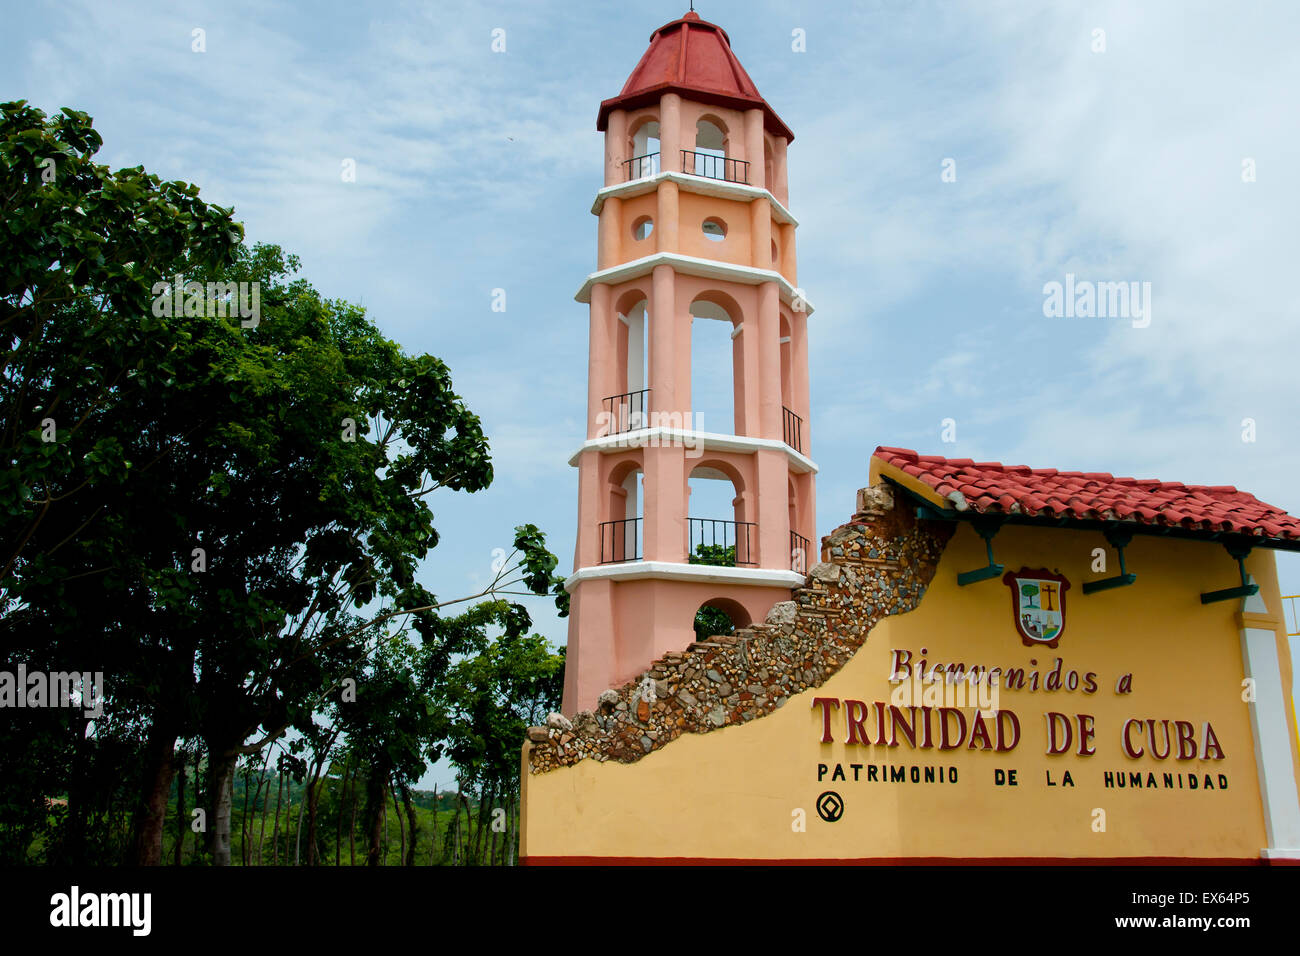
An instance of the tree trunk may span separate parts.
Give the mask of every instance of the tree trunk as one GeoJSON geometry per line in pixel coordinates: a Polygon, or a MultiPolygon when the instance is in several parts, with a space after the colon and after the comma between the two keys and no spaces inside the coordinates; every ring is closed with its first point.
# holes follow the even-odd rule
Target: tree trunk
{"type": "Polygon", "coordinates": [[[357,811],[356,796],[356,773],[354,769],[351,789],[350,812],[349,844],[350,848],[350,865],[355,867],[356,863],[355,848],[355,835],[357,811]]]}
{"type": "Polygon", "coordinates": [[[277,799],[272,839],[272,865],[278,865],[279,831],[279,825],[283,793],[284,781],[284,774],[278,770],[277,773],[277,799]]]}
{"type": "Polygon", "coordinates": [[[318,836],[318,808],[321,785],[317,783],[317,778],[313,777],[309,783],[307,795],[308,842],[307,855],[307,866],[317,866],[319,862],[317,846],[318,836]]]}
{"type": "MultiPolygon", "coordinates": [[[[193,779],[195,788],[196,797],[195,801],[196,807],[200,805],[201,800],[200,793],[200,787],[203,780],[202,769],[202,752],[203,746],[200,742],[196,747],[193,779]]],[[[192,843],[191,863],[196,862],[199,858],[204,840],[196,838],[192,843]]]]}
{"type": "Polygon", "coordinates": [[[336,841],[335,864],[336,868],[341,865],[342,824],[343,819],[344,801],[346,797],[351,759],[350,752],[345,759],[342,777],[337,789],[336,810],[336,841]]]}
{"type": "Polygon", "coordinates": [[[383,775],[372,767],[367,777],[365,818],[368,831],[368,845],[366,866],[381,866],[381,854],[386,833],[386,812],[383,775]]]}
{"type": "Polygon", "coordinates": [[[497,848],[500,841],[500,831],[496,825],[495,810],[489,817],[489,829],[491,834],[489,842],[487,858],[488,864],[493,866],[497,865],[497,848]]]}
{"type": "Polygon", "coordinates": [[[410,839],[408,853],[405,865],[412,867],[416,866],[416,858],[418,839],[418,818],[409,787],[403,784],[401,788],[403,801],[408,819],[410,839]]]}
{"type": "Polygon", "coordinates": [[[212,856],[214,866],[229,866],[231,861],[230,827],[233,798],[233,779],[238,756],[232,751],[222,751],[209,745],[209,806],[207,824],[209,850],[212,856]]]}
{"type": "Polygon", "coordinates": [[[480,788],[477,817],[473,833],[472,857],[476,865],[483,864],[483,840],[485,813],[491,807],[491,797],[485,788],[480,788]]]}
{"type": "Polygon", "coordinates": [[[94,741],[87,738],[89,719],[83,715],[76,719],[75,741],[69,775],[68,790],[68,805],[63,837],[56,862],[62,865],[80,866],[84,864],[87,841],[86,835],[89,822],[93,817],[94,798],[90,781],[92,776],[88,768],[90,746],[94,741]]]}
{"type": "Polygon", "coordinates": [[[433,794],[433,828],[431,838],[430,866],[434,865],[438,834],[439,812],[439,806],[437,785],[435,783],[435,788],[433,794]]]}
{"type": "Polygon", "coordinates": [[[310,778],[305,778],[304,782],[306,787],[300,805],[298,818],[295,832],[294,851],[294,866],[300,865],[301,854],[302,828],[303,819],[305,811],[309,798],[309,791],[312,785],[310,778]]]}
{"type": "Polygon", "coordinates": [[[163,730],[155,730],[150,736],[146,752],[146,768],[139,802],[134,815],[133,826],[134,833],[133,860],[136,866],[157,866],[161,864],[163,834],[165,826],[165,817],[174,771],[174,755],[175,735],[163,730]]]}
{"type": "Polygon", "coordinates": [[[444,857],[448,859],[451,865],[456,865],[457,859],[455,843],[455,834],[458,827],[459,805],[453,801],[452,806],[453,816],[446,826],[444,837],[444,857]]]}
{"type": "Polygon", "coordinates": [[[463,865],[467,864],[470,857],[470,852],[472,841],[472,816],[463,788],[459,794],[460,803],[464,810],[466,821],[466,829],[463,837],[460,830],[459,808],[457,812],[457,845],[459,862],[463,865]]]}
{"type": "Polygon", "coordinates": [[[261,785],[259,785],[259,794],[261,794],[262,803],[262,807],[257,850],[257,866],[263,865],[264,858],[263,851],[265,831],[265,824],[269,815],[269,805],[270,791],[269,782],[266,785],[264,794],[261,793],[261,785]]]}
{"type": "Polygon", "coordinates": [[[510,866],[510,841],[515,831],[515,796],[506,796],[506,828],[500,836],[500,866],[510,866]]]}
{"type": "Polygon", "coordinates": [[[398,804],[398,796],[396,788],[390,786],[390,793],[395,812],[395,815],[399,825],[399,865],[404,865],[406,857],[406,838],[405,825],[401,809],[398,804]]]}
{"type": "Polygon", "coordinates": [[[294,821],[292,811],[292,777],[290,776],[285,785],[285,830],[284,839],[285,865],[289,865],[292,834],[294,821]]]}
{"type": "MultiPolygon", "coordinates": [[[[261,865],[261,850],[265,827],[265,800],[263,796],[263,788],[266,783],[266,772],[274,745],[267,748],[263,766],[259,772],[257,786],[254,792],[252,802],[255,815],[260,802],[263,806],[263,810],[260,816],[259,834],[257,847],[258,865],[261,865]]],[[[245,865],[252,865],[252,849],[245,851],[244,858],[245,865]]],[[[250,817],[246,822],[249,841],[252,836],[253,821],[250,817]]],[[[246,798],[247,796],[247,783],[246,785],[246,798]]]]}
{"type": "Polygon", "coordinates": [[[510,827],[510,859],[507,863],[513,866],[519,864],[519,842],[520,838],[519,827],[522,821],[519,805],[519,798],[517,794],[511,798],[510,827]]]}
{"type": "Polygon", "coordinates": [[[176,841],[173,856],[173,865],[178,866],[182,865],[182,857],[185,839],[186,825],[185,793],[187,773],[183,753],[177,771],[177,785],[178,789],[177,798],[176,841]]]}
{"type": "Polygon", "coordinates": [[[244,774],[244,794],[240,833],[241,838],[240,849],[241,865],[248,866],[248,843],[251,824],[248,812],[250,797],[251,760],[245,767],[244,774]]]}

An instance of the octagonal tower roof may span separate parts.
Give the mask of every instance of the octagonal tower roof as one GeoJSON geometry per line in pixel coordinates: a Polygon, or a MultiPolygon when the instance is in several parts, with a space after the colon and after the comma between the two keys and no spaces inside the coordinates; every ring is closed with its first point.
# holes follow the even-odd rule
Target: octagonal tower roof
{"type": "Polygon", "coordinates": [[[617,96],[601,102],[596,129],[606,131],[609,113],[616,109],[630,110],[657,103],[664,92],[677,92],[687,99],[739,110],[758,108],[764,111],[766,131],[792,142],[794,134],[764,99],[732,50],[729,37],[720,26],[703,20],[693,11],[653,31],[649,46],[617,96]]]}

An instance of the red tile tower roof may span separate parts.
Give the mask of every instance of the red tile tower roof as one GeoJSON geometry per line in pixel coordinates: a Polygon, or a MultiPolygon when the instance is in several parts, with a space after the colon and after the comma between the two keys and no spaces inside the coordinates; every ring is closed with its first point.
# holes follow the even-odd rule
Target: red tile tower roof
{"type": "Polygon", "coordinates": [[[978,514],[1013,515],[1069,522],[1119,521],[1195,532],[1239,534],[1291,544],[1300,539],[1300,520],[1232,486],[1202,486],[1116,476],[1098,472],[1067,472],[917,454],[911,450],[880,446],[872,458],[888,467],[879,470],[888,477],[891,469],[920,482],[945,502],[945,507],[978,514]]]}
{"type": "Polygon", "coordinates": [[[609,113],[616,109],[632,110],[658,102],[663,92],[678,92],[688,99],[739,110],[758,108],[764,110],[766,131],[793,141],[793,133],[765,101],[731,49],[729,36],[721,27],[703,20],[693,11],[660,27],[651,35],[650,45],[632,72],[619,95],[601,102],[596,129],[606,131],[609,113]]]}

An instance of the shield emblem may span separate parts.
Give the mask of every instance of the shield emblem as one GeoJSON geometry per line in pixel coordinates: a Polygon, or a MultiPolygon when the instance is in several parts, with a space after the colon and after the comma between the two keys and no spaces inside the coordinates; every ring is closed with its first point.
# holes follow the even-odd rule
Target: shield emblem
{"type": "Polygon", "coordinates": [[[1063,575],[1042,569],[1023,568],[1018,572],[1007,572],[1001,580],[1010,587],[1014,622],[1023,644],[1030,647],[1042,646],[1056,649],[1065,628],[1065,593],[1071,586],[1063,575]]]}

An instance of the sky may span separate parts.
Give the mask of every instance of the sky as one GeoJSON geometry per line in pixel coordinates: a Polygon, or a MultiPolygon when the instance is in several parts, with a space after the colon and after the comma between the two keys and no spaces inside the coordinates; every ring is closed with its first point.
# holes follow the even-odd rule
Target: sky
{"type": "MultiPolygon", "coordinates": [[[[1290,2],[791,2],[703,0],[697,12],[728,30],[734,51],[768,102],[796,134],[789,153],[789,208],[798,220],[799,283],[810,299],[811,455],[817,462],[819,535],[850,518],[877,444],[932,454],[1240,488],[1300,514],[1300,488],[1293,482],[1300,389],[1291,342],[1298,308],[1295,214],[1300,202],[1300,126],[1295,122],[1300,6],[1290,2]],[[1149,320],[1046,316],[1044,286],[1075,281],[1150,283],[1149,320]]],[[[518,523],[541,526],[564,569],[571,567],[577,519],[577,474],[566,462],[583,440],[588,312],[573,296],[596,263],[596,220],[589,210],[602,181],[603,136],[594,129],[599,102],[618,93],[657,27],[685,13],[686,2],[527,2],[1,1],[0,98],[89,111],[105,141],[98,161],[199,184],[205,200],[233,208],[251,241],[275,242],[302,259],[302,275],[326,296],[356,302],[405,349],[440,356],[488,434],[497,476],[488,492],[433,498],[441,543],[424,568],[426,584],[444,600],[480,591],[518,523]],[[491,310],[496,289],[505,290],[505,312],[491,310]]],[[[528,602],[539,631],[562,643],[567,629],[545,600],[528,602]]],[[[1278,554],[1283,595],[1300,593],[1300,556],[1278,554]]]]}

